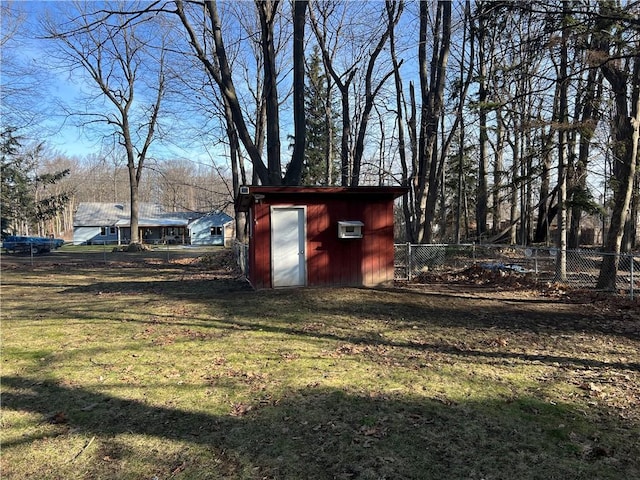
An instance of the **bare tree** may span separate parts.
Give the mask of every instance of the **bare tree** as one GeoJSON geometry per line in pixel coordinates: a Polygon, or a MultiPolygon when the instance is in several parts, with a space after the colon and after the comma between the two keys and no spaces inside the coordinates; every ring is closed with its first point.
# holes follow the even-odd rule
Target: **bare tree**
{"type": "Polygon", "coordinates": [[[293,108],[294,134],[294,144],[291,163],[292,167],[288,170],[285,179],[285,184],[294,185],[300,183],[304,159],[306,140],[305,101],[304,95],[305,87],[305,56],[304,51],[306,16],[306,12],[308,5],[308,0],[299,0],[294,2],[293,9],[293,108]]]}
{"type": "Polygon", "coordinates": [[[394,72],[393,68],[385,74],[376,82],[374,78],[374,70],[376,66],[376,62],[386,44],[392,30],[394,30],[401,16],[402,9],[398,8],[395,14],[389,14],[389,8],[387,8],[387,13],[384,24],[385,28],[379,38],[368,58],[364,82],[365,86],[364,91],[364,103],[357,127],[356,141],[354,146],[353,163],[350,184],[352,186],[358,186],[365,147],[365,138],[367,134],[367,128],[370,115],[374,106],[374,102],[385,82],[394,72]]]}
{"type": "MultiPolygon", "coordinates": [[[[398,150],[401,166],[401,185],[408,188],[410,184],[409,171],[409,164],[413,165],[415,156],[415,150],[411,148],[412,154],[410,158],[411,162],[407,162],[407,143],[405,139],[405,116],[406,102],[404,98],[402,79],[400,73],[400,68],[401,62],[397,57],[396,50],[395,29],[391,29],[389,33],[389,41],[390,53],[393,66],[393,70],[395,91],[395,112],[397,128],[397,134],[398,150]]],[[[406,239],[412,240],[412,215],[411,206],[413,203],[413,197],[412,190],[410,188],[407,195],[403,196],[402,203],[404,218],[406,239]]],[[[387,0],[385,4],[389,23],[392,22],[397,10],[397,15],[400,16],[404,8],[404,2],[397,3],[387,0]]]]}
{"type": "Polygon", "coordinates": [[[488,19],[487,14],[490,9],[490,2],[481,1],[477,3],[477,46],[479,75],[478,82],[479,136],[479,143],[478,176],[476,190],[476,234],[480,240],[486,233],[488,202],[488,176],[489,172],[488,157],[487,105],[488,93],[488,65],[491,52],[487,51],[488,35],[486,24],[488,19]]]}
{"type": "Polygon", "coordinates": [[[423,242],[430,242],[432,238],[432,226],[441,176],[439,170],[436,145],[439,121],[444,105],[444,93],[451,38],[451,2],[440,0],[437,4],[436,15],[433,31],[434,35],[430,66],[430,70],[427,66],[427,55],[426,42],[430,16],[429,11],[430,6],[428,2],[420,2],[420,38],[419,57],[421,93],[422,101],[418,156],[418,173],[415,180],[417,182],[415,200],[418,213],[418,241],[423,242]]]}
{"type": "MultiPolygon", "coordinates": [[[[604,1],[600,6],[601,21],[598,26],[603,31],[612,33],[602,36],[597,50],[601,63],[601,70],[611,89],[615,108],[612,129],[613,139],[612,152],[615,160],[613,173],[616,180],[615,184],[612,216],[604,247],[605,252],[611,254],[604,257],[596,288],[611,290],[615,287],[625,223],[629,217],[629,211],[638,161],[638,146],[640,135],[640,46],[638,25],[630,25],[630,31],[637,35],[630,45],[622,41],[622,32],[611,18],[623,21],[631,13],[616,9],[604,1]],[[631,57],[625,59],[626,52],[619,50],[623,45],[629,45],[631,57]]],[[[637,16],[637,7],[633,7],[637,16]]]]}
{"type": "Polygon", "coordinates": [[[560,63],[557,70],[559,91],[559,104],[557,121],[560,126],[558,130],[558,229],[556,270],[555,274],[557,280],[566,281],[567,255],[566,249],[567,243],[567,209],[566,205],[567,199],[567,165],[568,101],[568,26],[568,3],[564,2],[563,6],[561,38],[560,43],[560,63]]]}
{"type": "Polygon", "coordinates": [[[161,105],[166,90],[164,36],[160,35],[159,41],[151,41],[161,29],[150,28],[151,17],[137,17],[134,21],[123,15],[89,11],[87,4],[77,4],[74,9],[67,12],[67,22],[61,23],[56,16],[43,21],[47,38],[56,42],[59,59],[66,68],[88,78],[96,93],[85,105],[96,108],[86,112],[70,111],[89,119],[83,123],[88,127],[101,127],[106,134],[115,135],[126,156],[129,177],[131,244],[141,243],[138,229],[139,187],[145,163],[158,126],[161,105]],[[153,70],[149,70],[150,65],[156,66],[153,70]],[[152,50],[150,44],[158,47],[152,50]]]}
{"type": "Polygon", "coordinates": [[[235,130],[253,166],[254,171],[261,183],[267,185],[277,185],[287,182],[297,182],[295,171],[301,171],[301,157],[291,160],[283,176],[280,154],[280,130],[277,82],[276,50],[274,44],[274,27],[279,14],[279,2],[255,2],[260,21],[260,31],[262,54],[262,72],[264,80],[263,98],[266,118],[267,158],[267,165],[263,160],[263,155],[259,144],[251,134],[236,87],[223,33],[223,29],[216,0],[207,0],[201,4],[200,16],[191,9],[192,5],[180,0],[176,0],[174,13],[178,15],[185,30],[193,52],[218,87],[223,97],[235,130]],[[208,51],[202,38],[212,39],[213,49],[208,51]]]}
{"type": "Polygon", "coordinates": [[[260,22],[260,29],[263,64],[262,68],[264,77],[264,87],[263,91],[267,122],[266,129],[268,172],[269,177],[268,184],[279,185],[282,181],[280,130],[279,99],[277,84],[277,77],[276,56],[274,40],[274,28],[280,0],[262,1],[255,2],[260,22]]]}
{"type": "MultiPolygon", "coordinates": [[[[445,111],[441,113],[440,124],[441,145],[436,161],[436,173],[439,183],[439,187],[437,191],[431,193],[435,198],[430,201],[435,203],[439,195],[441,223],[441,236],[446,236],[447,224],[447,208],[448,200],[445,196],[446,188],[446,169],[447,161],[450,156],[450,150],[455,139],[459,139],[458,152],[452,155],[458,155],[460,167],[464,162],[465,152],[464,111],[468,92],[474,76],[475,45],[474,38],[474,30],[471,26],[471,11],[470,2],[466,1],[462,18],[462,40],[458,42],[459,50],[459,77],[451,83],[450,87],[455,106],[453,110],[453,120],[448,129],[445,124],[445,111]]],[[[462,188],[462,179],[459,175],[459,187],[462,188]]],[[[457,204],[460,205],[460,197],[457,204]]]]}
{"type": "Polygon", "coordinates": [[[9,0],[0,3],[0,11],[2,27],[0,33],[0,125],[3,131],[9,128],[18,130],[23,137],[33,136],[40,142],[44,135],[50,133],[50,125],[46,125],[46,118],[51,114],[47,110],[47,102],[50,97],[50,79],[46,70],[42,68],[40,60],[41,51],[34,50],[32,37],[36,34],[30,30],[28,21],[29,15],[22,2],[9,0]]]}
{"type": "Polygon", "coordinates": [[[341,186],[349,186],[352,157],[350,149],[351,119],[350,88],[357,71],[357,60],[346,67],[343,72],[338,72],[337,67],[334,63],[341,32],[346,13],[344,9],[337,20],[336,9],[332,2],[325,2],[320,5],[315,2],[310,6],[309,17],[321,51],[325,68],[340,93],[342,116],[342,128],[340,137],[341,179],[341,186]],[[337,25],[332,39],[328,25],[329,19],[333,14],[333,22],[337,25]]]}
{"type": "MultiPolygon", "coordinates": [[[[573,127],[569,132],[569,150],[567,170],[567,191],[569,212],[567,245],[570,250],[580,247],[582,219],[584,213],[595,215],[600,213],[600,209],[596,204],[588,185],[589,164],[594,158],[594,136],[599,125],[603,110],[603,97],[604,85],[602,72],[598,65],[591,62],[592,52],[602,33],[596,29],[579,29],[572,32],[573,40],[570,45],[573,54],[575,95],[573,118],[573,127]]],[[[596,13],[597,5],[585,5],[587,19],[596,13]]]]}

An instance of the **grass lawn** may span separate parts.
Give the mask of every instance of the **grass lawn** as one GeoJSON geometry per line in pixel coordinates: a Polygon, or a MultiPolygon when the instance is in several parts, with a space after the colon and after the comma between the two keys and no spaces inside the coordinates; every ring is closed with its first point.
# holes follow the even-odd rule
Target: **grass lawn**
{"type": "Polygon", "coordinates": [[[227,251],[219,250],[201,257],[103,253],[92,259],[68,249],[31,263],[2,254],[2,348],[1,479],[495,479],[640,479],[640,307],[626,299],[605,300],[579,293],[543,297],[540,292],[454,285],[435,285],[385,289],[303,289],[254,292],[231,271],[227,251]]]}

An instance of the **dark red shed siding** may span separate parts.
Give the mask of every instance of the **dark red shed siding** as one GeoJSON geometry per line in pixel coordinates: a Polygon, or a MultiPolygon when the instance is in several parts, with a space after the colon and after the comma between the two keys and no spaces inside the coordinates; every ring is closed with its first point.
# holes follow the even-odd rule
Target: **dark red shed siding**
{"type": "Polygon", "coordinates": [[[374,286],[394,279],[394,225],[393,206],[394,199],[403,194],[406,190],[396,187],[328,188],[317,187],[249,187],[249,198],[239,198],[240,205],[250,212],[249,279],[255,289],[272,288],[272,262],[278,259],[272,257],[270,207],[279,206],[304,206],[306,210],[306,285],[311,286],[374,286]],[[338,221],[360,221],[364,224],[362,238],[338,239],[338,221]]]}
{"type": "Polygon", "coordinates": [[[250,218],[251,223],[250,228],[250,240],[249,253],[251,261],[249,280],[255,289],[271,288],[271,283],[270,264],[271,258],[270,247],[270,206],[266,204],[262,203],[253,205],[250,218]]]}

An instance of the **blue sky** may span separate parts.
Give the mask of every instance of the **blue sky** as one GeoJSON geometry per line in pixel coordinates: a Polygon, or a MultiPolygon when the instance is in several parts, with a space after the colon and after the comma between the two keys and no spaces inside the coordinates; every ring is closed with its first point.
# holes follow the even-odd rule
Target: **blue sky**
{"type": "Polygon", "coordinates": [[[2,31],[3,38],[17,22],[19,29],[7,39],[2,48],[2,86],[10,97],[3,96],[3,123],[10,122],[22,128],[18,132],[34,141],[44,141],[52,148],[66,154],[83,156],[96,150],[92,142],[82,136],[82,132],[65,119],[59,103],[72,104],[80,92],[79,86],[72,81],[68,72],[56,71],[48,66],[47,41],[37,38],[38,19],[47,11],[56,6],[55,2],[29,2],[5,3],[3,6],[2,31]],[[36,124],[24,125],[11,117],[16,113],[21,114],[31,113],[36,116],[36,124]],[[11,8],[10,16],[4,9],[11,8]]]}
{"type": "MultiPolygon", "coordinates": [[[[72,72],[67,68],[56,67],[56,43],[42,38],[41,20],[46,14],[61,19],[60,9],[72,6],[70,2],[2,2],[2,33],[3,39],[0,78],[3,92],[2,103],[3,124],[18,125],[22,136],[37,142],[45,141],[50,148],[64,155],[78,157],[100,153],[102,140],[97,123],[81,126],[87,120],[86,112],[103,114],[113,109],[113,105],[103,100],[94,81],[80,67],[72,72]],[[19,29],[13,33],[12,25],[18,25],[19,29]],[[26,115],[30,120],[23,120],[26,115]]],[[[188,158],[195,156],[209,157],[203,150],[192,145],[187,151],[175,145],[167,144],[151,154],[160,157],[188,158]]],[[[138,106],[144,103],[144,86],[141,82],[137,87],[135,98],[138,106]]],[[[152,148],[160,145],[158,141],[152,148]]]]}
{"type": "MultiPolygon", "coordinates": [[[[37,65],[49,69],[40,73],[44,75],[37,88],[31,90],[31,96],[36,105],[46,116],[45,129],[38,129],[39,136],[45,131],[45,139],[54,149],[71,156],[81,156],[98,153],[100,147],[98,139],[87,139],[86,131],[75,126],[79,116],[68,118],[65,114],[65,108],[76,111],[82,102],[86,102],[85,93],[96,87],[90,81],[77,72],[72,75],[65,71],[45,67],[53,56],[49,53],[53,42],[36,39],[39,19],[46,14],[60,17],[60,10],[71,5],[71,2],[41,1],[27,1],[8,4],[15,11],[25,12],[23,28],[25,34],[13,42],[11,53],[24,65],[37,65]]],[[[193,144],[183,148],[173,145],[167,145],[162,153],[158,152],[161,156],[195,157],[210,157],[200,146],[193,144]]],[[[283,161],[289,156],[287,136],[293,133],[290,108],[285,105],[280,114],[283,161]]],[[[225,14],[225,8],[231,8],[234,4],[221,2],[220,6],[224,24],[228,26],[234,23],[225,14]]],[[[284,100],[289,80],[286,75],[279,84],[281,100],[284,100]]],[[[191,114],[188,119],[181,119],[179,123],[171,120],[173,128],[178,126],[182,128],[195,120],[191,114]]],[[[405,63],[405,79],[409,78],[416,70],[411,68],[410,61],[405,63]]],[[[404,21],[411,22],[412,15],[405,11],[404,21]]],[[[311,28],[308,26],[307,36],[311,38],[311,28]]],[[[406,25],[405,32],[415,26],[406,25]]],[[[287,71],[291,66],[285,66],[283,71],[287,71]]],[[[248,41],[239,45],[248,46],[248,41]]],[[[88,107],[95,106],[95,100],[88,107]]],[[[225,35],[234,37],[227,31],[225,35]]],[[[209,142],[209,152],[213,148],[209,142]]],[[[381,9],[384,3],[379,2],[381,9]]]]}

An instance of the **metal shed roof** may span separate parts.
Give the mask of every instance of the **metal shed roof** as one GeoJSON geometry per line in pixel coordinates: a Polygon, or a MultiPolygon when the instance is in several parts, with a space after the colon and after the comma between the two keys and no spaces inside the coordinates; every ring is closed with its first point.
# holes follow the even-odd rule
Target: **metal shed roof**
{"type": "Polygon", "coordinates": [[[285,196],[295,199],[305,199],[314,196],[318,196],[338,198],[360,198],[369,197],[373,198],[390,197],[395,199],[407,193],[408,188],[399,186],[370,186],[348,187],[286,186],[264,186],[244,185],[240,187],[239,192],[236,198],[236,206],[239,212],[247,212],[253,203],[262,201],[272,196],[276,196],[281,197],[285,196]]]}

